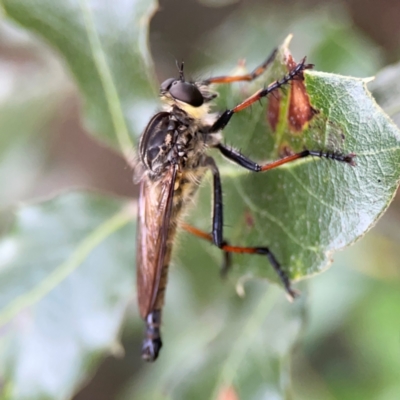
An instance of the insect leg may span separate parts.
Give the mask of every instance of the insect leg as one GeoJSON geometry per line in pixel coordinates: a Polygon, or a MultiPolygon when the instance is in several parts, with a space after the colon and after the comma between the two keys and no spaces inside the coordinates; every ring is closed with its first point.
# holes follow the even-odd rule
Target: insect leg
{"type": "Polygon", "coordinates": [[[203,162],[203,166],[208,166],[211,170],[213,174],[213,190],[214,194],[213,207],[213,212],[212,233],[210,234],[186,224],[181,225],[185,230],[195,235],[211,242],[224,251],[225,254],[223,267],[220,274],[225,275],[229,269],[231,264],[231,253],[245,253],[266,255],[274,269],[277,273],[290,297],[294,298],[296,293],[291,287],[289,278],[283,270],[275,257],[268,247],[244,247],[232,246],[223,240],[223,212],[222,189],[219,171],[215,161],[210,157],[206,157],[203,162]]]}
{"type": "MultiPolygon", "coordinates": [[[[206,157],[203,162],[203,166],[209,167],[213,175],[213,205],[212,228],[212,234],[211,232],[212,241],[217,247],[222,248],[222,246],[227,245],[227,243],[223,238],[223,213],[222,190],[220,175],[218,168],[213,158],[209,157],[206,157]]],[[[224,252],[224,259],[223,264],[221,270],[221,275],[225,276],[230,268],[231,264],[231,254],[228,252],[224,252]]]]}
{"type": "Polygon", "coordinates": [[[251,81],[255,79],[263,73],[268,66],[275,58],[277,52],[277,48],[275,48],[263,63],[253,70],[251,73],[243,75],[235,76],[224,76],[212,77],[201,82],[202,84],[207,85],[217,83],[229,83],[241,81],[251,81]]]}
{"type": "MultiPolygon", "coordinates": [[[[299,294],[291,287],[290,279],[284,271],[274,255],[268,247],[250,247],[232,246],[228,244],[224,243],[220,247],[225,253],[257,254],[266,256],[280,279],[285,288],[286,291],[290,297],[292,299],[299,294]]],[[[188,232],[196,236],[206,240],[214,244],[212,235],[187,224],[182,224],[182,228],[188,232]]]]}
{"type": "MultiPolygon", "coordinates": [[[[220,270],[220,274],[222,278],[225,278],[229,271],[232,265],[232,259],[231,254],[233,253],[226,251],[224,251],[224,257],[221,269],[220,270]]],[[[222,244],[222,248],[223,246],[227,246],[230,244],[229,243],[225,241],[222,244]]]]}
{"type": "Polygon", "coordinates": [[[222,188],[219,170],[213,158],[209,157],[205,157],[202,164],[210,169],[213,175],[213,204],[212,227],[212,240],[215,245],[220,248],[223,243],[223,211],[222,192],[222,188]]]}
{"type": "Polygon", "coordinates": [[[278,89],[287,84],[292,80],[302,78],[303,72],[304,70],[312,68],[314,66],[311,64],[305,64],[306,58],[303,58],[291,71],[282,78],[270,84],[267,88],[261,89],[245,100],[232,109],[224,111],[210,128],[208,132],[213,133],[217,132],[223,129],[229,122],[232,116],[236,113],[241,111],[250,106],[257,101],[267,96],[272,92],[278,89]]]}
{"type": "Polygon", "coordinates": [[[217,147],[225,157],[248,170],[256,172],[261,172],[273,169],[282,165],[296,160],[302,158],[313,156],[330,159],[347,163],[353,166],[355,165],[354,159],[355,155],[353,152],[346,155],[339,153],[324,151],[303,150],[303,151],[283,158],[276,161],[261,165],[249,159],[236,150],[225,146],[219,143],[216,147],[217,147]]]}

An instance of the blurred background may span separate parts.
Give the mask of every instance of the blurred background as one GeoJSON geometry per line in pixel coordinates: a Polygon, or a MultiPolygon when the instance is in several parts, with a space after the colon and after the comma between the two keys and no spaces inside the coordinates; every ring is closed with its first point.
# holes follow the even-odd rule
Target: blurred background
{"type": "MultiPolygon", "coordinates": [[[[291,48],[296,59],[306,55],[318,70],[363,77],[376,75],[384,66],[400,61],[400,3],[394,0],[370,1],[353,0],[345,2],[300,0],[294,1],[160,0],[160,8],[150,23],[150,45],[159,81],[176,74],[175,60],[185,60],[187,70],[197,74],[222,72],[213,68],[213,64],[221,65],[221,58],[226,60],[225,71],[231,70],[239,59],[246,58],[250,68],[259,62],[290,33],[295,34],[291,48]],[[259,41],[246,42],[246,32],[250,28],[259,41]]],[[[294,399],[372,399],[389,400],[400,398],[400,291],[400,199],[398,195],[379,223],[358,243],[335,255],[334,265],[326,272],[308,280],[306,323],[301,325],[302,333],[293,350],[290,366],[294,399]]],[[[132,172],[120,156],[101,145],[84,132],[80,117],[82,100],[72,79],[61,58],[36,37],[3,20],[0,26],[0,152],[0,180],[2,184],[0,200],[0,230],[5,233],[11,220],[11,210],[16,204],[51,195],[71,187],[87,187],[129,197],[137,196],[137,189],[132,183],[132,172]]],[[[185,379],[195,379],[177,367],[156,366],[163,371],[164,397],[151,394],[153,372],[137,357],[143,329],[133,303],[123,335],[125,358],[106,358],[91,381],[76,395],[75,400],[85,400],[178,398],[170,386],[188,386],[181,398],[205,399],[203,389],[185,379]]],[[[169,305],[165,316],[177,331],[182,321],[177,315],[189,313],[178,306],[189,302],[192,310],[204,316],[215,298],[226,299],[226,305],[216,305],[225,318],[234,318],[235,313],[244,314],[255,305],[250,294],[245,302],[237,297],[232,288],[221,284],[211,267],[202,271],[176,270],[171,278],[169,305]]],[[[280,399],[272,387],[249,388],[251,396],[239,398],[280,399]]],[[[219,330],[218,325],[212,333],[199,332],[184,346],[191,348],[210,339],[219,330]]],[[[183,368],[196,369],[196,363],[201,363],[201,355],[195,355],[192,365],[182,362],[183,368]]],[[[265,284],[254,283],[253,293],[265,291],[265,284]]],[[[171,353],[175,349],[173,333],[167,334],[171,353]]],[[[235,400],[235,393],[227,392],[220,400],[235,400]]]]}

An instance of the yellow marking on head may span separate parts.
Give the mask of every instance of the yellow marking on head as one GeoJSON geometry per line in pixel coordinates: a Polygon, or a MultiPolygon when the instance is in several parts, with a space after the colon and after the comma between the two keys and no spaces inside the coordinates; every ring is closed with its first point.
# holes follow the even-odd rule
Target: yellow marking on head
{"type": "Polygon", "coordinates": [[[210,105],[207,103],[205,103],[199,107],[194,107],[188,104],[178,100],[175,100],[175,101],[179,108],[186,112],[191,118],[198,119],[202,119],[209,113],[210,105]]]}
{"type": "Polygon", "coordinates": [[[210,103],[205,103],[199,107],[194,107],[184,102],[174,99],[168,95],[161,96],[161,100],[166,103],[165,111],[170,112],[170,107],[176,106],[188,114],[188,116],[194,119],[204,119],[209,113],[210,107],[210,103]]]}

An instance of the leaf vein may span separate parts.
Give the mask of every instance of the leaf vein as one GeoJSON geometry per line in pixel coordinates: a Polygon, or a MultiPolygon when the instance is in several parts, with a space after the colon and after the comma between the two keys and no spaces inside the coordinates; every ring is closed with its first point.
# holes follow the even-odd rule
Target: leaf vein
{"type": "Polygon", "coordinates": [[[326,207],[338,213],[342,211],[330,204],[324,201],[320,197],[316,195],[304,184],[301,181],[298,177],[293,171],[293,169],[288,169],[288,171],[299,185],[302,187],[307,194],[314,198],[321,204],[325,207],[326,207]]]}
{"type": "Polygon", "coordinates": [[[250,209],[256,213],[258,213],[267,218],[276,225],[281,228],[281,230],[285,233],[288,238],[302,249],[311,251],[317,253],[318,249],[313,246],[306,246],[301,242],[285,228],[284,224],[278,219],[274,217],[269,213],[265,210],[259,209],[250,199],[246,194],[239,182],[234,182],[235,185],[243,200],[250,209]]]}
{"type": "Polygon", "coordinates": [[[4,325],[10,321],[25,308],[38,302],[70,275],[74,271],[78,268],[91,252],[104,240],[113,233],[128,223],[133,218],[127,211],[123,211],[116,214],[107,220],[93,231],[77,245],[76,249],[66,261],[58,266],[41,282],[29,291],[17,297],[7,305],[0,311],[0,326],[4,325]]]}
{"type": "Polygon", "coordinates": [[[130,137],[123,113],[121,103],[115,83],[98,35],[96,30],[92,16],[86,0],[80,0],[80,4],[84,19],[84,23],[88,37],[90,46],[97,71],[99,75],[104,91],[115,133],[121,150],[125,158],[130,165],[132,165],[134,157],[133,151],[134,147],[130,137]]]}

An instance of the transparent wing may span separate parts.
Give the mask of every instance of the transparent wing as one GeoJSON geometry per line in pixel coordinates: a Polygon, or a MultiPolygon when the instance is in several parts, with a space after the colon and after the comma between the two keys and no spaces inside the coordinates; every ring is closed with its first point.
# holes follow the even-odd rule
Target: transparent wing
{"type": "Polygon", "coordinates": [[[157,182],[152,182],[146,177],[141,181],[140,190],[138,216],[137,247],[136,265],[137,275],[137,288],[139,309],[142,318],[146,318],[149,312],[152,311],[159,287],[164,260],[167,248],[167,241],[173,202],[173,197],[177,168],[176,166],[172,166],[163,178],[157,182]]]}

